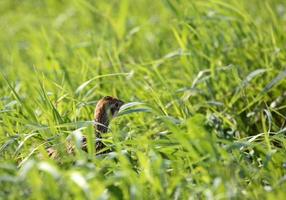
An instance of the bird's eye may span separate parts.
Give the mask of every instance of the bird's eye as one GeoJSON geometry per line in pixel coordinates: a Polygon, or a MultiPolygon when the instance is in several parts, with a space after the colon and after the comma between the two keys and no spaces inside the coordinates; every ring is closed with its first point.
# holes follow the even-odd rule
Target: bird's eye
{"type": "Polygon", "coordinates": [[[115,103],[115,107],[118,108],[119,106],[119,104],[117,103],[115,103]]]}

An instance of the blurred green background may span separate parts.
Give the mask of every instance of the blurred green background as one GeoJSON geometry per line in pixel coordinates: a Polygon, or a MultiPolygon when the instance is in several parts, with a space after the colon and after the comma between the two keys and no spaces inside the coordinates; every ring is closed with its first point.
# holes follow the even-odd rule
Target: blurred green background
{"type": "Polygon", "coordinates": [[[285,135],[286,129],[286,53],[286,2],[282,0],[152,0],[104,0],[1,0],[0,5],[0,189],[0,199],[275,199],[285,199],[286,145],[285,135]],[[130,103],[130,108],[112,121],[111,130],[107,135],[106,142],[114,152],[96,157],[92,151],[87,154],[78,150],[74,156],[65,152],[66,137],[80,133],[92,138],[93,128],[90,122],[93,118],[93,110],[98,100],[105,95],[115,96],[130,103]],[[47,156],[45,149],[51,146],[62,152],[61,158],[54,160],[47,156]]]}

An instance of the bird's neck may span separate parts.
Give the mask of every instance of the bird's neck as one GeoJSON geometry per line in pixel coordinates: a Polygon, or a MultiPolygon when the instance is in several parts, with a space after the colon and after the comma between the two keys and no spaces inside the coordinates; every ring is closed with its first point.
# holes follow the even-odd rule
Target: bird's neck
{"type": "Polygon", "coordinates": [[[107,115],[104,113],[97,113],[99,114],[95,116],[95,122],[96,122],[95,126],[96,136],[97,138],[101,138],[101,134],[104,133],[106,133],[108,130],[109,123],[109,119],[107,115]]]}
{"type": "Polygon", "coordinates": [[[102,134],[106,133],[108,130],[109,120],[108,116],[103,113],[100,113],[100,115],[95,115],[95,128],[96,146],[96,151],[99,151],[105,148],[105,144],[101,141],[102,137],[102,134]]]}

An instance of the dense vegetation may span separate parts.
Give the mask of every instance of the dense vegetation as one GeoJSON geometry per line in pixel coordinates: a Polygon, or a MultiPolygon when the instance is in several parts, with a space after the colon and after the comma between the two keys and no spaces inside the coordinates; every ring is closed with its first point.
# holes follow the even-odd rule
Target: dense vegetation
{"type": "Polygon", "coordinates": [[[1,0],[0,5],[0,187],[0,199],[193,199],[286,199],[286,181],[286,25],[286,0],[156,0],[110,0],[106,1],[84,0],[1,0]],[[66,154],[67,137],[76,143],[80,134],[87,135],[91,144],[94,139],[92,121],[94,108],[98,99],[106,95],[116,96],[130,104],[111,124],[110,131],[105,138],[106,144],[114,150],[111,154],[95,156],[93,148],[87,153],[77,149],[76,155],[66,154]],[[45,149],[51,146],[61,151],[61,158],[49,159],[45,149]]]}

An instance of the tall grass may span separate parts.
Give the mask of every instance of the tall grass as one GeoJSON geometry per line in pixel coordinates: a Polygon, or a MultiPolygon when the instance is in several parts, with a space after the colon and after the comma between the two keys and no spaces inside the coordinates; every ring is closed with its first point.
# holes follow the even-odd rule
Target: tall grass
{"type": "Polygon", "coordinates": [[[286,4],[284,0],[177,0],[139,1],[47,0],[40,1],[32,0],[21,1],[11,0],[1,0],[0,5],[0,153],[0,199],[285,199],[286,182],[286,51],[286,4]],[[95,156],[93,146],[93,111],[98,99],[106,95],[116,96],[128,103],[118,117],[112,121],[109,132],[104,139],[113,152],[108,154],[95,156]],[[67,154],[65,145],[70,142],[76,143],[82,133],[89,138],[90,153],[84,153],[77,147],[75,155],[67,154]],[[61,153],[55,160],[48,157],[45,149],[52,146],[61,153]]]}

